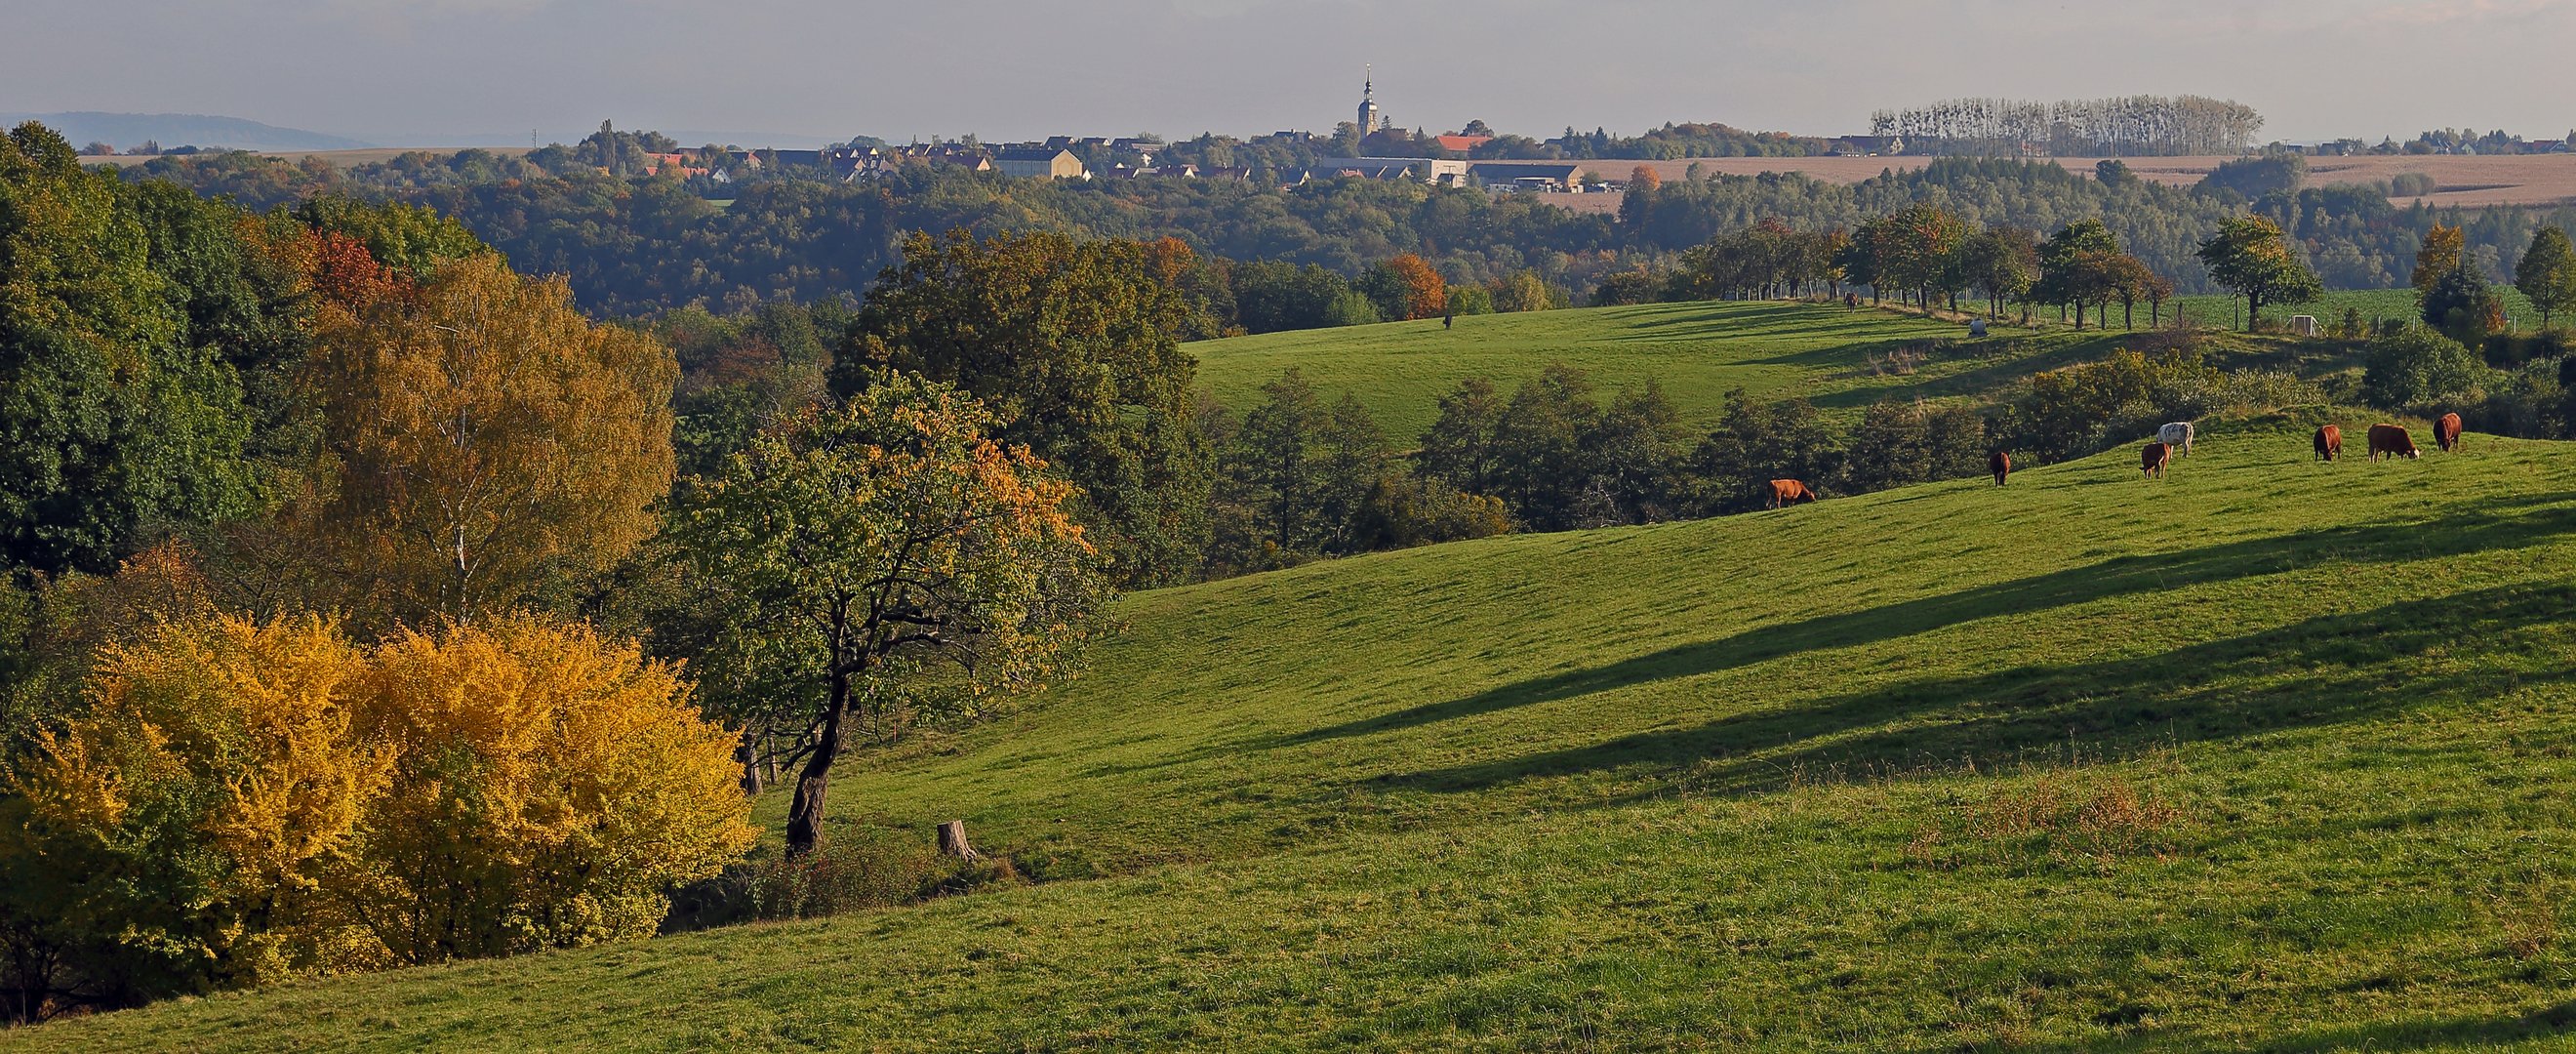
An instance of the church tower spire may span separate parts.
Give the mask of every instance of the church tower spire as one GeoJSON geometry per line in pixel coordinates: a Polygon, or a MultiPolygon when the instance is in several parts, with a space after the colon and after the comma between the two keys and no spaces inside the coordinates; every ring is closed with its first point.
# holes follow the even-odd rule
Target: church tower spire
{"type": "Polygon", "coordinates": [[[1363,99],[1358,107],[1356,124],[1360,134],[1364,137],[1378,130],[1384,119],[1380,108],[1373,100],[1373,65],[1364,67],[1364,86],[1363,99]]]}

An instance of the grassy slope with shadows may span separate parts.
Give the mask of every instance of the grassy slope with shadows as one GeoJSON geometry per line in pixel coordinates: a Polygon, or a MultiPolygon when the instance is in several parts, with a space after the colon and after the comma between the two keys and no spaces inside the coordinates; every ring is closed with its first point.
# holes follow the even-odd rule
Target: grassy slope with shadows
{"type": "Polygon", "coordinates": [[[1378,555],[1127,599],[1116,610],[1129,626],[1086,677],[1009,723],[854,761],[833,795],[849,822],[927,823],[961,815],[988,849],[1088,857],[1110,876],[953,898],[919,907],[229,995],[5,1034],[0,1046],[33,1049],[400,1047],[876,1049],[1746,1047],[1865,1050],[2554,1049],[2576,1016],[2559,906],[2576,887],[2572,660],[2576,660],[2576,447],[2471,436],[2465,453],[2392,464],[2311,462],[2300,427],[2214,426],[2165,481],[2139,480],[2130,449],[1991,482],[1937,484],[1704,523],[1510,538],[1378,555]]]}
{"type": "Polygon", "coordinates": [[[1806,394],[1831,414],[1856,419],[1861,408],[1881,399],[1980,395],[2040,370],[2100,356],[2123,341],[2125,334],[2001,331],[1982,341],[1969,341],[1962,325],[1877,309],[1791,302],[1743,301],[1651,305],[1460,317],[1449,331],[1436,319],[1346,328],[1275,333],[1188,345],[1200,361],[1200,377],[1225,404],[1241,409],[1258,402],[1258,388],[1293,366],[1333,400],[1345,392],[1356,395],[1400,441],[1411,441],[1437,416],[1436,400],[1469,376],[1485,376],[1508,391],[1553,362],[1585,370],[1604,391],[1655,377],[1691,424],[1712,423],[1728,390],[1739,386],[1767,399],[1806,394]],[[1904,373],[1885,363],[1899,349],[1922,349],[1945,337],[1959,344],[1904,373]]]}

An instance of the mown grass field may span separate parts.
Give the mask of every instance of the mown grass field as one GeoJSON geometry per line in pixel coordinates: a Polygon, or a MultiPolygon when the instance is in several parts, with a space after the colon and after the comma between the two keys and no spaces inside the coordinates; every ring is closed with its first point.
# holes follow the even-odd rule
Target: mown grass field
{"type": "Polygon", "coordinates": [[[2130,338],[2121,333],[1996,330],[1985,340],[1969,340],[1964,324],[1876,309],[1775,300],[1650,305],[1459,317],[1447,331],[1438,319],[1259,335],[1186,345],[1200,361],[1199,377],[1225,405],[1243,410],[1260,402],[1259,388],[1293,367],[1331,399],[1352,393],[1401,441],[1417,436],[1437,415],[1437,401],[1466,377],[1485,377],[1508,391],[1556,362],[1585,371],[1604,392],[1655,377],[1690,423],[1713,422],[1728,390],[1738,387],[1763,398],[1810,397],[1831,416],[1855,418],[1869,403],[1892,398],[1942,398],[1988,392],[2039,370],[2097,357],[2130,338]],[[1956,344],[1907,368],[1895,363],[1897,352],[1922,352],[1942,339],[1956,344]]]}
{"type": "Polygon", "coordinates": [[[2576,887],[2575,447],[2470,436],[2465,452],[2391,464],[2311,462],[2305,422],[2213,423],[2165,481],[2141,481],[2131,449],[1989,481],[1937,484],[1722,520],[1484,541],[1390,553],[1126,598],[1089,674],[1000,725],[853,759],[832,794],[846,821],[914,830],[962,816],[984,848],[1100,875],[816,921],[718,930],[624,946],[284,986],[0,1034],[3,1049],[931,1049],[2375,1050],[2564,1049],[2576,1020],[2576,948],[2562,932],[2576,887]]]}

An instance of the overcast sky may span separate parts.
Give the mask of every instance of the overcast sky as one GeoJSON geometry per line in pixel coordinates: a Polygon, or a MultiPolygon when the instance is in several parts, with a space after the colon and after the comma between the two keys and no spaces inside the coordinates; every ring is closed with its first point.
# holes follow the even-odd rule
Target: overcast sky
{"type": "Polygon", "coordinates": [[[1544,135],[1572,126],[1632,132],[1671,120],[1823,134],[1865,132],[1869,111],[1969,94],[2048,99],[2143,93],[2213,95],[2251,104],[2267,116],[2266,138],[2407,135],[2432,127],[2504,128],[2531,137],[2560,137],[2576,124],[2576,0],[1960,0],[1942,5],[1875,0],[1381,0],[220,0],[0,0],[0,110],[212,113],[413,146],[466,134],[573,136],[609,117],[623,127],[922,137],[1328,130],[1356,105],[1364,64],[1374,64],[1381,104],[1400,124],[1439,133],[1480,117],[1499,128],[1544,135]]]}

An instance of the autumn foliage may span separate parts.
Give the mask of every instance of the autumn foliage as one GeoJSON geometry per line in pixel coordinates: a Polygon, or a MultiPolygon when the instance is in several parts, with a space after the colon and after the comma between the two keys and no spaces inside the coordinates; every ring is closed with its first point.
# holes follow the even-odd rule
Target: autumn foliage
{"type": "Polygon", "coordinates": [[[649,935],[665,912],[668,886],[712,874],[751,842],[746,803],[732,788],[731,735],[699,718],[674,670],[580,627],[518,617],[398,636],[373,649],[350,642],[336,623],[310,615],[263,621],[220,616],[168,623],[101,652],[87,713],[49,732],[7,774],[0,823],[0,874],[9,878],[4,912],[19,926],[41,919],[44,945],[73,951],[86,977],[143,994],[267,983],[289,975],[433,961],[649,935]]]}
{"type": "MultiPolygon", "coordinates": [[[[356,260],[345,261],[347,275],[324,268],[316,282],[340,282],[365,310],[325,313],[309,380],[327,418],[325,446],[337,478],[329,507],[303,526],[313,552],[333,558],[347,586],[346,608],[404,620],[490,611],[603,571],[655,530],[650,505],[667,491],[674,471],[670,398],[678,370],[667,348],[633,330],[592,324],[574,307],[564,283],[518,277],[495,255],[452,260],[409,296],[378,296],[400,280],[367,274],[356,260]]],[[[353,246],[324,235],[322,261],[353,246]]]]}

